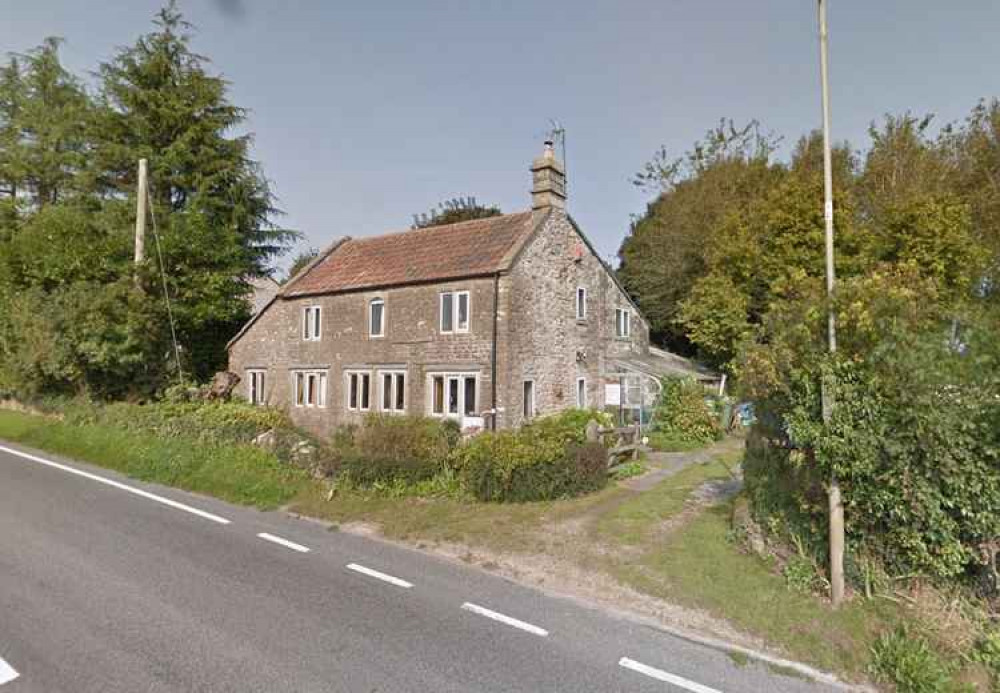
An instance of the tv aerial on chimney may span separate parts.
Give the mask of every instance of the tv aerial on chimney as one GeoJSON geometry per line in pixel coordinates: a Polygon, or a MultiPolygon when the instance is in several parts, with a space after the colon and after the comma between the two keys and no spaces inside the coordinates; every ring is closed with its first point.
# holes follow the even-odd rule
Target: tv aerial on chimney
{"type": "Polygon", "coordinates": [[[558,120],[550,118],[550,124],[551,128],[549,132],[548,138],[554,143],[558,141],[560,145],[563,170],[568,181],[568,171],[566,151],[566,130],[558,120]]]}

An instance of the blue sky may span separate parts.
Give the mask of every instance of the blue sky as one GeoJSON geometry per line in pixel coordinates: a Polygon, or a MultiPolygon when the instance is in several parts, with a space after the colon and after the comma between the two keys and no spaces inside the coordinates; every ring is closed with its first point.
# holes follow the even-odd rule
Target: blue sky
{"type": "MultiPolygon", "coordinates": [[[[551,117],[567,127],[570,211],[609,259],[615,254],[633,215],[642,211],[648,198],[628,181],[661,143],[679,155],[723,116],[743,122],[755,117],[789,144],[820,122],[815,1],[807,0],[556,0],[458,1],[182,0],[181,9],[199,29],[193,46],[232,82],[232,100],[251,111],[248,129],[256,135],[255,151],[287,215],[281,223],[307,234],[303,245],[323,246],[339,235],[363,236],[408,227],[412,216],[451,196],[470,195],[510,212],[529,205],[529,162],[539,151],[551,117]]],[[[1000,94],[995,75],[1000,59],[1000,5],[993,0],[877,0],[830,0],[831,74],[834,137],[862,147],[869,122],[887,112],[935,113],[939,124],[963,118],[980,98],[1000,94]]],[[[149,28],[157,0],[89,4],[73,0],[38,0],[6,7],[0,29],[0,48],[23,52],[49,35],[65,37],[64,60],[81,74],[149,28]]]]}

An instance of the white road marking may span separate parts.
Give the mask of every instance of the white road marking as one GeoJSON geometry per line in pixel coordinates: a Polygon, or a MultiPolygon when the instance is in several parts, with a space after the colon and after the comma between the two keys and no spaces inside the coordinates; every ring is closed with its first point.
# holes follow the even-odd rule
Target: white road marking
{"type": "Polygon", "coordinates": [[[539,627],[474,604],[466,602],[462,605],[462,609],[472,612],[539,636],[548,637],[548,631],[539,627]]]}
{"type": "Polygon", "coordinates": [[[278,544],[285,547],[305,554],[311,550],[307,547],[268,533],[260,533],[256,535],[262,539],[278,544]]]}
{"type": "Polygon", "coordinates": [[[345,566],[350,570],[375,578],[400,587],[408,589],[413,587],[413,584],[404,580],[358,564],[352,563],[345,566]]]}
{"type": "Polygon", "coordinates": [[[619,662],[620,666],[637,672],[660,681],[666,682],[696,693],[720,693],[720,691],[641,663],[623,656],[619,662]]]}
{"type": "Polygon", "coordinates": [[[0,685],[8,683],[18,678],[20,674],[15,670],[2,658],[0,658],[0,685]]]}
{"type": "Polygon", "coordinates": [[[230,520],[219,516],[167,498],[106,478],[49,460],[0,445],[1,451],[17,456],[119,489],[162,504],[176,509],[181,510],[220,524],[230,524],[230,520]]]}

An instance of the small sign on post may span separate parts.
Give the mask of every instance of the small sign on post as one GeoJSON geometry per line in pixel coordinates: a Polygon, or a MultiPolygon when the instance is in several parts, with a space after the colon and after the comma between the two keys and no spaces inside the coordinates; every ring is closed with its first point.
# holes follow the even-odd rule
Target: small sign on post
{"type": "Polygon", "coordinates": [[[614,384],[605,384],[605,404],[607,405],[620,406],[622,402],[621,395],[621,385],[616,383],[614,384]]]}

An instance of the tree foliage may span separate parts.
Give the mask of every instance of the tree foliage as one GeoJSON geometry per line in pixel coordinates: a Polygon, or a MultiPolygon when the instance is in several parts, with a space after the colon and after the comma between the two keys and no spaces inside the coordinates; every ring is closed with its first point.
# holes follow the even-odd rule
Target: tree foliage
{"type": "Polygon", "coordinates": [[[0,71],[0,295],[11,308],[0,316],[0,387],[25,392],[52,391],[88,392],[98,396],[140,395],[160,388],[171,375],[169,333],[161,281],[163,275],[172,304],[186,372],[204,378],[224,363],[226,342],[248,315],[248,279],[268,273],[271,262],[296,236],[273,226],[273,198],[257,163],[250,158],[251,138],[239,132],[247,114],[228,100],[228,86],[190,46],[192,31],[172,2],[155,15],[154,28],[98,67],[96,89],[92,94],[60,64],[58,39],[47,39],[37,49],[11,59],[0,71]],[[134,269],[132,251],[137,160],[148,159],[151,196],[146,263],[134,269]]]}
{"type": "MultiPolygon", "coordinates": [[[[1000,104],[981,102],[966,121],[930,135],[931,118],[888,116],[871,126],[869,146],[861,153],[842,143],[833,152],[837,286],[831,301],[825,288],[822,140],[815,132],[799,140],[786,163],[767,160],[753,186],[747,186],[751,157],[704,159],[711,146],[696,146],[688,164],[646,166],[642,183],[659,195],[622,245],[622,279],[671,345],[686,346],[732,374],[743,396],[754,402],[756,419],[743,469],[754,513],[764,526],[805,540],[821,556],[826,553],[827,481],[836,473],[844,495],[849,552],[848,575],[858,575],[859,560],[873,558],[894,574],[920,574],[948,580],[973,575],[980,565],[983,548],[1000,536],[1000,311],[997,298],[1000,273],[1000,104]],[[838,348],[835,356],[827,350],[827,313],[835,311],[838,348]],[[830,420],[823,421],[821,395],[825,390],[834,404],[830,420]]],[[[709,136],[710,145],[739,130],[709,136]]]]}
{"type": "Polygon", "coordinates": [[[315,248],[308,248],[299,252],[293,259],[288,271],[285,281],[289,281],[316,259],[319,255],[320,251],[315,248]]]}
{"type": "Polygon", "coordinates": [[[428,212],[414,215],[413,229],[427,228],[431,227],[496,216],[502,214],[498,206],[485,206],[478,203],[475,197],[465,197],[463,198],[453,198],[442,202],[428,212]]]}

